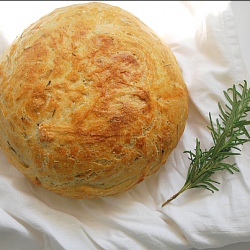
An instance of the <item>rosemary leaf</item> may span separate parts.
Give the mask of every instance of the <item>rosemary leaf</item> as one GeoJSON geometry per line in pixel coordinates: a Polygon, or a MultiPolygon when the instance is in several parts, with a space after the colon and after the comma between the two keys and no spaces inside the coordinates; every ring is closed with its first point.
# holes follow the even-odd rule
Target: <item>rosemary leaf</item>
{"type": "Polygon", "coordinates": [[[225,108],[218,102],[218,108],[220,113],[218,118],[214,122],[210,112],[209,115],[209,120],[210,124],[208,128],[210,131],[213,142],[213,146],[208,150],[202,150],[201,148],[199,139],[196,139],[196,145],[193,151],[183,151],[189,155],[188,159],[191,161],[187,173],[186,181],[181,189],[174,195],[161,205],[162,207],[169,203],[185,191],[194,188],[201,188],[209,190],[213,193],[220,190],[215,186],[221,183],[210,178],[215,172],[226,170],[230,173],[233,174],[240,171],[237,167],[235,163],[231,164],[224,161],[226,159],[232,156],[236,156],[240,155],[240,146],[250,141],[250,135],[246,128],[250,123],[247,119],[248,114],[250,111],[250,90],[247,85],[247,81],[244,81],[244,84],[234,85],[226,91],[222,91],[227,102],[224,106],[225,108]]]}

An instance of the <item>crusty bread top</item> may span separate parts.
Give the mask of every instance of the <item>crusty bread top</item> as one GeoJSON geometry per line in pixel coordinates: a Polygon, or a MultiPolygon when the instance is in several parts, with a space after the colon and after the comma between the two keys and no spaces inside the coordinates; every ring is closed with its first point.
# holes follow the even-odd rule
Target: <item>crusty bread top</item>
{"type": "Polygon", "coordinates": [[[188,112],[188,94],[181,71],[171,50],[143,23],[137,18],[121,8],[98,2],[91,2],[58,8],[31,25],[13,42],[0,61],[0,145],[13,165],[34,183],[64,196],[81,199],[113,195],[128,190],[148,176],[156,172],[165,162],[171,152],[176,146],[184,130],[188,112]]]}

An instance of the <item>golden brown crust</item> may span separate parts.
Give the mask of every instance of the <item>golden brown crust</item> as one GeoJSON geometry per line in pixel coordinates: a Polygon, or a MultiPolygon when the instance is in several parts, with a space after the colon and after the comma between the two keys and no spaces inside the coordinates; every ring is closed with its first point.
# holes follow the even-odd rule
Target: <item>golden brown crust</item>
{"type": "Polygon", "coordinates": [[[148,176],[156,172],[164,163],[177,144],[183,132],[188,113],[188,93],[179,67],[172,53],[148,27],[131,14],[117,7],[101,3],[91,3],[74,5],[57,9],[28,27],[13,43],[3,56],[0,63],[0,145],[14,166],[34,183],[64,196],[83,199],[112,195],[128,190],[148,176]]]}

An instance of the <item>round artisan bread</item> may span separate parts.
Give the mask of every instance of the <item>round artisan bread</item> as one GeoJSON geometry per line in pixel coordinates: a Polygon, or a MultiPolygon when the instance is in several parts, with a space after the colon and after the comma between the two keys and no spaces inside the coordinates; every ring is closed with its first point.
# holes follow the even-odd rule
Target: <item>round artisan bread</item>
{"type": "Polygon", "coordinates": [[[80,199],[101,197],[124,192],[154,173],[165,163],[170,153],[176,146],[184,130],[188,112],[188,93],[181,71],[171,50],[140,20],[121,8],[99,2],[82,3],[56,9],[28,27],[7,49],[0,62],[0,145],[12,164],[30,180],[35,184],[64,196],[80,199]]]}

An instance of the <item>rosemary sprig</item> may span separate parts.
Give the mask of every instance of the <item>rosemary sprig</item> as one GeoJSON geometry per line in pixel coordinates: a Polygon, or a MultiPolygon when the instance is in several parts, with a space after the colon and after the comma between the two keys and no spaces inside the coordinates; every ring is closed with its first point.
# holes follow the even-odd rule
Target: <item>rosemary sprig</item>
{"type": "Polygon", "coordinates": [[[224,109],[219,102],[218,106],[220,113],[214,124],[211,113],[209,113],[210,126],[207,127],[210,130],[213,141],[213,146],[208,150],[201,150],[200,141],[196,138],[196,146],[194,151],[183,151],[187,153],[191,162],[187,174],[186,181],[181,189],[174,195],[162,204],[162,208],[186,190],[194,188],[203,188],[212,192],[220,190],[215,185],[220,183],[212,179],[211,176],[218,171],[226,170],[232,174],[239,171],[235,163],[231,164],[224,161],[226,159],[231,156],[240,155],[240,150],[239,146],[250,141],[250,135],[246,128],[247,125],[250,125],[250,121],[246,119],[250,108],[250,90],[247,86],[247,82],[245,80],[244,85],[240,84],[238,87],[234,86],[223,92],[227,102],[224,109]]]}

